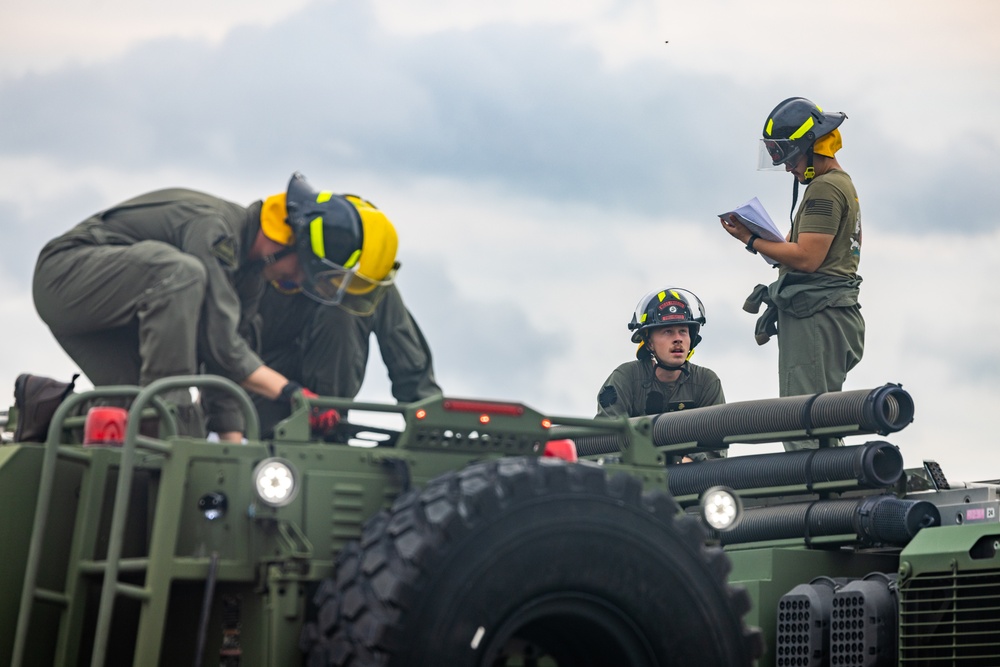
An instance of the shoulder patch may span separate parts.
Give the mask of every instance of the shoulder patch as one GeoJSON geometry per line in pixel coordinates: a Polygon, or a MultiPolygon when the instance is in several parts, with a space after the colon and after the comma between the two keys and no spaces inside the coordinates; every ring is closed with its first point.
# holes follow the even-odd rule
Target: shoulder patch
{"type": "Polygon", "coordinates": [[[603,387],[599,394],[598,399],[600,406],[606,408],[616,404],[618,399],[617,392],[614,386],[610,385],[603,387]]]}
{"type": "Polygon", "coordinates": [[[818,215],[831,216],[833,213],[833,201],[828,199],[811,199],[806,202],[805,215],[818,215]]]}
{"type": "Polygon", "coordinates": [[[236,243],[232,236],[221,236],[212,244],[211,251],[223,267],[230,270],[234,270],[239,267],[236,252],[236,243]]]}

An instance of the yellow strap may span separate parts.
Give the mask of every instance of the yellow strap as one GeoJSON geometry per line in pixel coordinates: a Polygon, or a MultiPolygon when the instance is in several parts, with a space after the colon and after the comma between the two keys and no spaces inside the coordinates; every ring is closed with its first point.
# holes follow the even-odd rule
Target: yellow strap
{"type": "Polygon", "coordinates": [[[814,120],[811,115],[795,132],[790,135],[789,139],[794,140],[802,137],[806,132],[812,128],[814,124],[814,120]]]}
{"type": "Polygon", "coordinates": [[[321,216],[312,220],[309,225],[312,250],[319,258],[326,258],[323,234],[323,220],[321,216]]]}

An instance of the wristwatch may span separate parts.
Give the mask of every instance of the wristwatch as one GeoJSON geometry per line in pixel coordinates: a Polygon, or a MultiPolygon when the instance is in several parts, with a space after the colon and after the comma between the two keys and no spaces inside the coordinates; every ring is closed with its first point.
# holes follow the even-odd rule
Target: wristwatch
{"type": "Polygon", "coordinates": [[[762,237],[756,234],[752,234],[748,240],[745,246],[747,250],[753,254],[757,254],[757,250],[753,246],[754,242],[762,237]]]}

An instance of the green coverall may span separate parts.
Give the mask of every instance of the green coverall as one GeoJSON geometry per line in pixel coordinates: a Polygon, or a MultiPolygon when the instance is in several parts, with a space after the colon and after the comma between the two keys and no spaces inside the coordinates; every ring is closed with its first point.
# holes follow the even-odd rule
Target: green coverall
{"type": "MultiPolygon", "coordinates": [[[[678,380],[671,383],[660,381],[655,375],[656,367],[648,356],[619,365],[604,382],[598,396],[598,408],[597,417],[634,417],[725,404],[725,399],[720,379],[713,370],[686,362],[678,380]]],[[[723,450],[711,454],[697,453],[688,456],[695,460],[701,460],[726,456],[727,452],[723,450]]]]}
{"type": "MultiPolygon", "coordinates": [[[[389,288],[372,315],[366,317],[355,315],[335,306],[324,306],[302,294],[285,294],[269,283],[260,302],[260,352],[267,365],[321,395],[353,398],[361,388],[367,366],[371,334],[374,333],[391,382],[393,397],[400,402],[410,402],[442,393],[435,381],[430,349],[416,321],[406,307],[395,284],[389,288]]],[[[254,396],[264,434],[270,433],[277,422],[289,415],[290,407],[285,403],[254,396]]]]}
{"type": "MultiPolygon", "coordinates": [[[[96,386],[116,384],[146,384],[167,376],[197,373],[202,363],[206,371],[240,382],[264,363],[240,333],[255,311],[263,285],[260,264],[246,259],[260,227],[260,201],[247,208],[200,192],[182,189],[168,189],[141,195],[90,217],[43,247],[34,272],[33,293],[36,309],[60,344],[96,386]]],[[[186,390],[178,390],[167,398],[178,405],[184,432],[195,436],[204,428],[186,390]]],[[[210,412],[210,430],[242,430],[241,423],[213,423],[210,412]]]]}

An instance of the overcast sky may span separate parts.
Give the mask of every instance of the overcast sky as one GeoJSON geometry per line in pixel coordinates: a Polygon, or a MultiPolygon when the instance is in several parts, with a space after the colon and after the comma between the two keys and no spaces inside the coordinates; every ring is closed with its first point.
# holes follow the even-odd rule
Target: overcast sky
{"type": "MultiPolygon", "coordinates": [[[[292,171],[301,170],[317,187],[361,194],[386,211],[401,233],[399,288],[432,345],[439,382],[450,395],[520,400],[548,414],[592,415],[603,379],[634,353],[626,325],[639,297],[655,287],[681,286],[697,293],[709,316],[695,361],[718,372],[730,402],[776,396],[777,345],[753,343],[754,316],[740,310],[746,294],[775,273],[721,230],[716,215],[758,195],[780,227],[787,227],[792,181],[785,173],[756,171],[757,141],[766,114],[786,96],[806,95],[829,111],[847,112],[840,162],[856,182],[863,210],[862,307],[868,325],[865,358],[848,378],[848,390],[901,382],[917,403],[915,423],[890,440],[901,447],[908,467],[935,458],[953,480],[1000,477],[992,412],[1000,402],[1000,315],[996,295],[1000,272],[1000,224],[991,197],[1000,181],[1000,50],[994,35],[1000,16],[996,1],[842,0],[822,7],[787,0],[674,2],[590,0],[514,0],[488,4],[454,0],[138,2],[134,0],[0,0],[0,222],[2,226],[0,386],[26,371],[66,378],[76,369],[37,317],[29,295],[32,266],[43,243],[99,209],[147,190],[173,186],[197,188],[244,204],[283,190],[292,171]]],[[[391,401],[383,367],[372,362],[362,398],[391,401]]]]}

